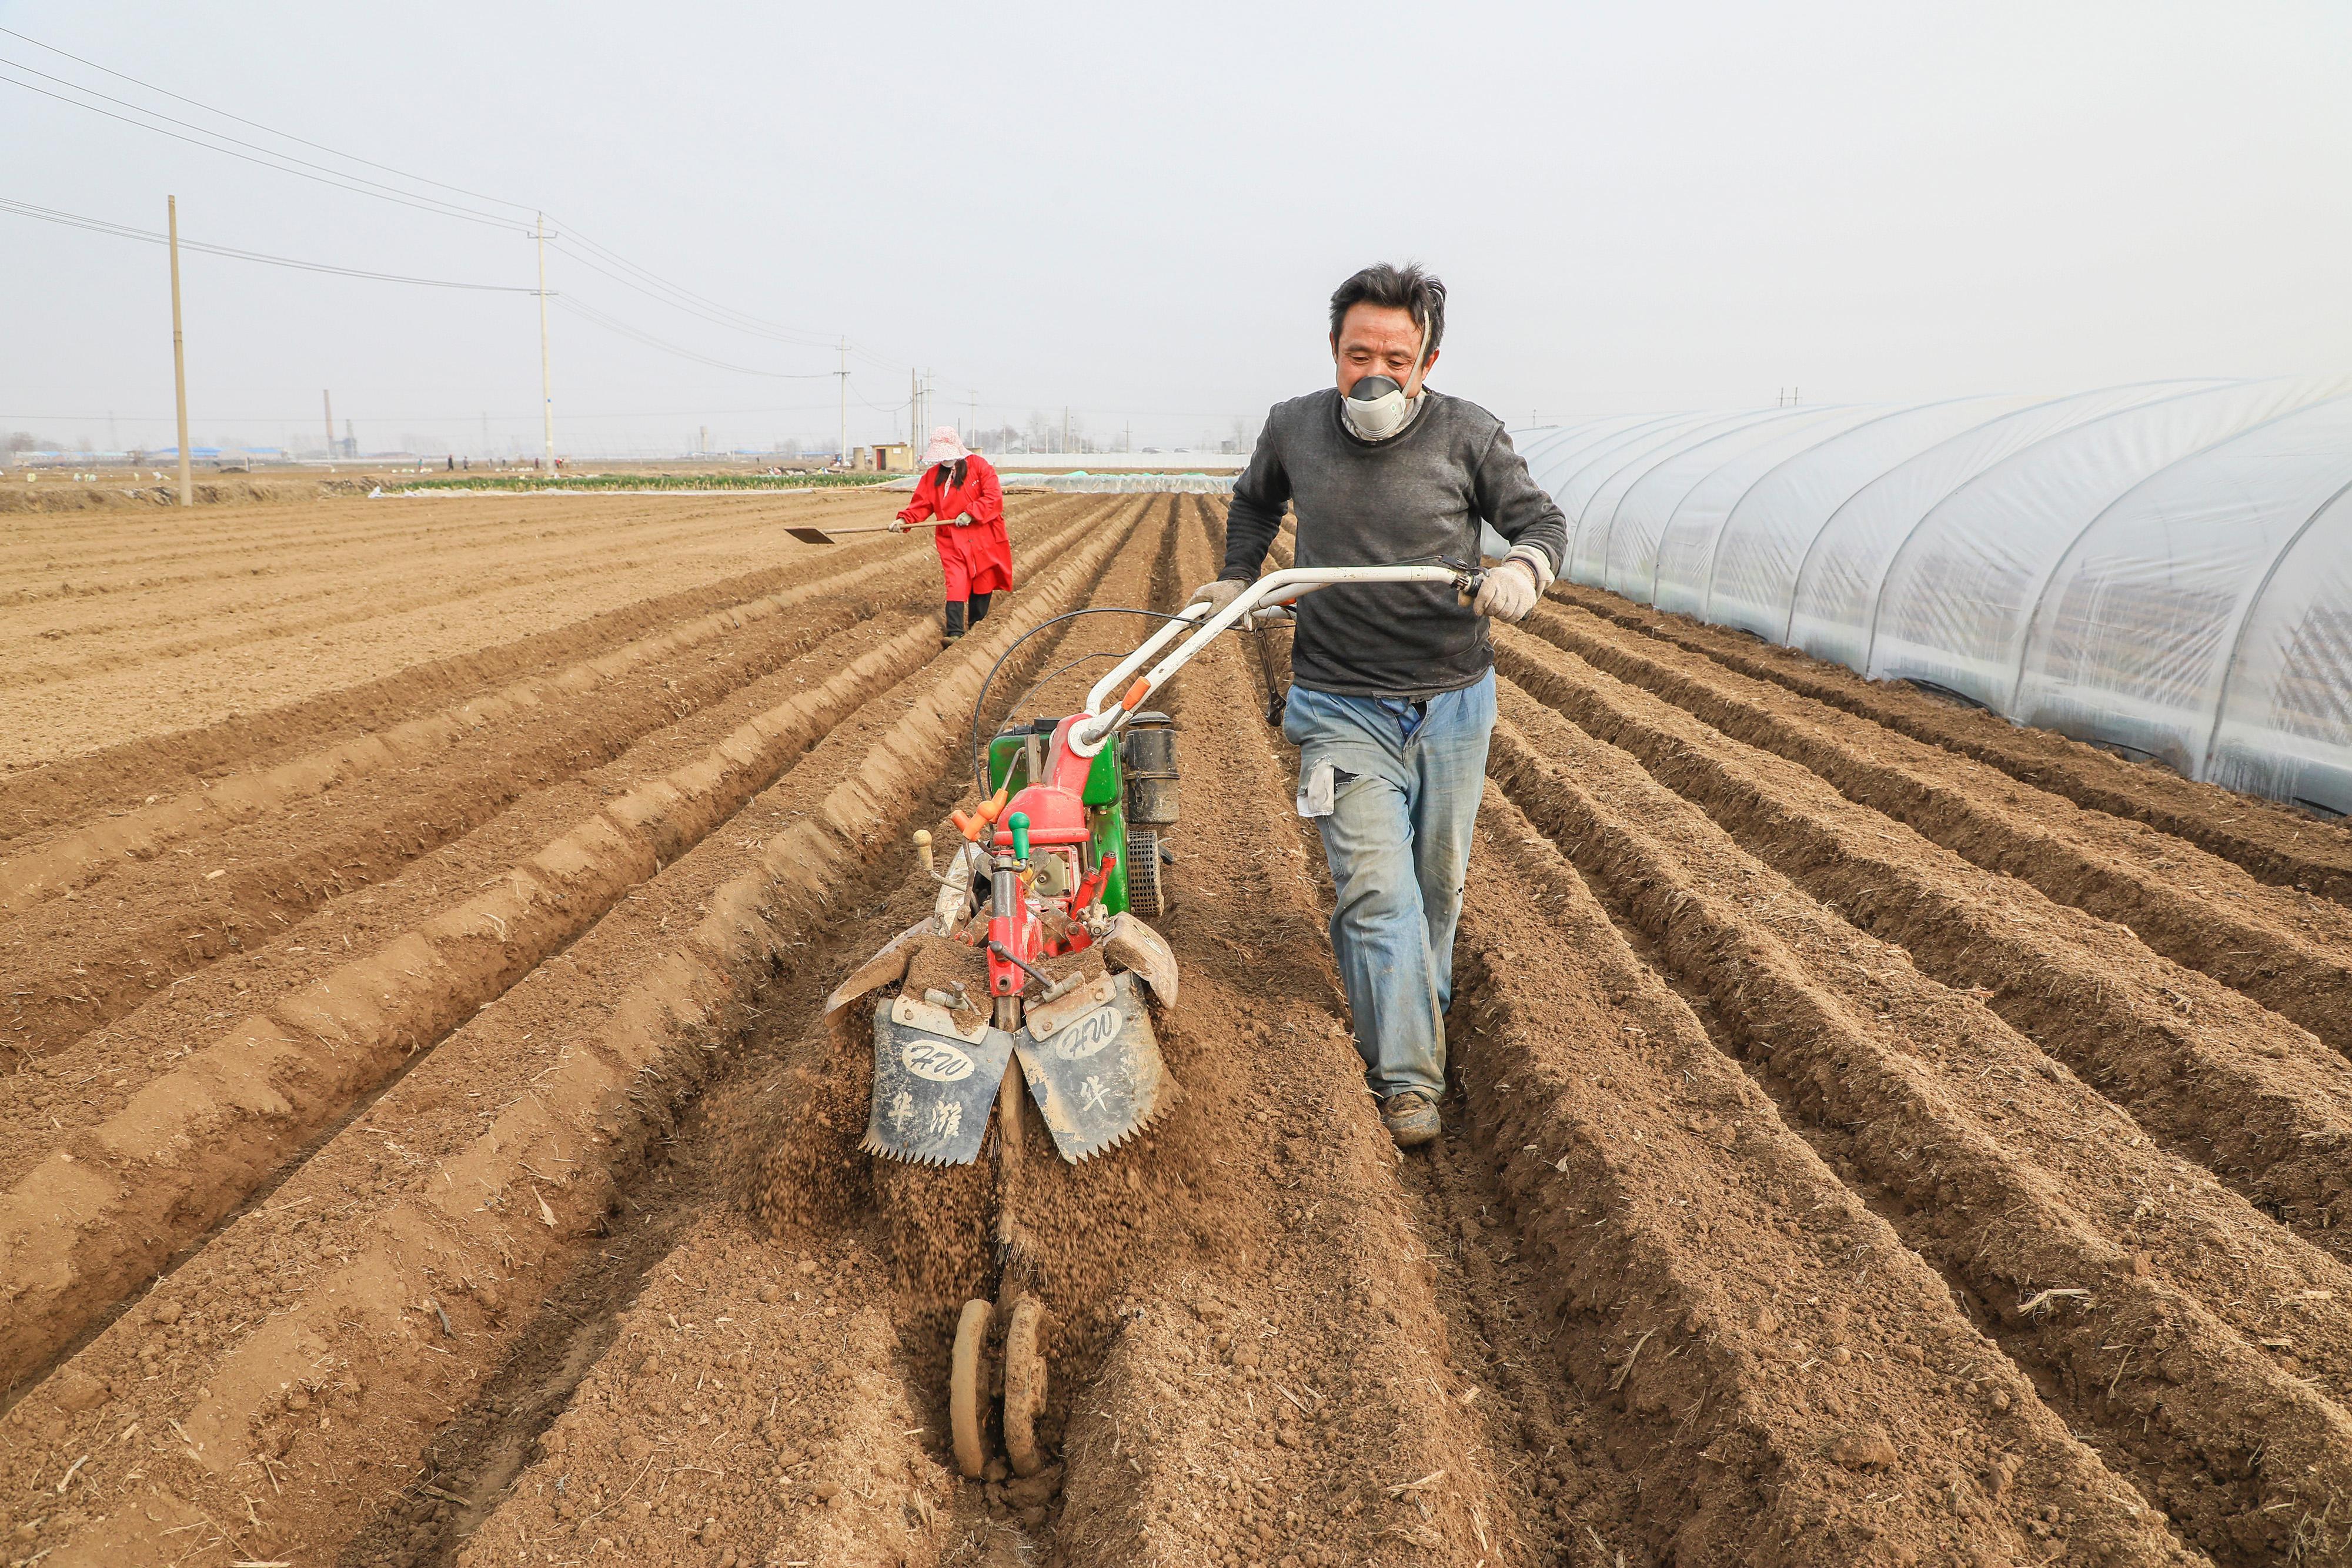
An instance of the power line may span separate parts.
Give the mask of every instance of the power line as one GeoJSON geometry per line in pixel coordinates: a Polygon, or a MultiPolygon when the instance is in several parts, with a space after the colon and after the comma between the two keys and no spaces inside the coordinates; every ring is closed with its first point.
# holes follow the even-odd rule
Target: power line
{"type": "MultiPolygon", "coordinates": [[[[526,286],[502,286],[418,277],[316,262],[184,239],[182,248],[253,262],[357,278],[462,290],[537,294],[539,290],[526,286]]],[[[834,372],[779,372],[732,364],[666,341],[583,303],[551,295],[559,304],[599,326],[656,350],[733,372],[775,379],[807,380],[825,379],[834,372]]],[[[158,233],[0,196],[0,212],[109,235],[159,244],[167,243],[167,236],[158,233]]]]}
{"type": "MultiPolygon", "coordinates": [[[[781,414],[833,411],[833,401],[814,403],[721,410],[697,408],[664,411],[566,413],[566,421],[629,419],[633,420],[747,418],[764,418],[781,414]]],[[[145,415],[115,410],[97,413],[0,413],[0,419],[31,423],[98,422],[111,419],[129,423],[172,423],[175,416],[170,413],[145,415]]],[[[478,423],[485,415],[478,410],[422,414],[412,413],[378,413],[357,415],[372,424],[478,423]]],[[[216,423],[302,423],[317,415],[281,411],[264,413],[205,413],[205,421],[216,423]]],[[[529,426],[538,423],[540,416],[534,412],[522,414],[493,413],[487,416],[493,423],[529,426]]]]}
{"type": "Polygon", "coordinates": [[[720,310],[708,310],[677,302],[619,272],[600,265],[593,259],[566,246],[551,235],[551,247],[572,260],[646,297],[720,327],[796,347],[833,347],[833,340],[819,340],[813,335],[743,326],[725,319],[720,310]]]}
{"type": "MultiPolygon", "coordinates": [[[[512,220],[334,169],[150,110],[16,61],[0,58],[0,64],[142,116],[137,120],[2,74],[0,82],[128,125],[281,172],[418,210],[495,227],[513,227],[512,220]],[[164,127],[181,126],[188,136],[164,127]]],[[[774,322],[723,304],[650,270],[567,225],[571,246],[557,246],[571,259],[665,305],[725,329],[801,347],[834,347],[838,338],[774,322]]],[[[425,177],[265,125],[61,49],[13,29],[0,28],[1,33],[142,89],[327,155],[476,200],[527,211],[528,205],[425,177]]],[[[324,273],[421,286],[528,293],[532,289],[415,277],[219,246],[191,245],[192,248],[236,258],[324,273]]],[[[596,324],[667,353],[735,373],[782,379],[820,379],[830,372],[784,373],[741,366],[677,346],[574,301],[564,302],[596,324]]],[[[128,237],[161,241],[154,234],[11,202],[4,208],[18,214],[128,237]]],[[[853,347],[846,351],[861,362],[896,372],[904,364],[853,347]]],[[[1192,411],[1095,411],[1098,413],[1194,416],[1192,411]]],[[[878,413],[896,413],[905,403],[887,408],[860,395],[860,402],[878,413]]]]}
{"type": "Polygon", "coordinates": [[[567,249],[559,242],[556,248],[574,260],[666,304],[736,330],[804,346],[835,348],[838,333],[819,334],[770,322],[723,305],[672,283],[572,230],[566,235],[635,277],[622,275],[597,264],[595,260],[567,249]]]}
{"type": "Polygon", "coordinates": [[[503,228],[511,226],[508,220],[485,218],[426,200],[410,200],[373,191],[328,177],[288,167],[283,163],[234,151],[96,107],[0,74],[0,82],[146,131],[276,171],[364,195],[369,195],[426,212],[503,228]]]}
{"type": "MultiPolygon", "coordinates": [[[[803,346],[835,348],[840,340],[840,333],[817,333],[768,320],[703,296],[618,255],[573,228],[566,236],[643,282],[617,276],[558,243],[556,248],[576,260],[666,304],[730,329],[803,346]]],[[[849,356],[878,368],[896,371],[908,368],[904,361],[888,360],[852,346],[847,349],[849,356]]]]}
{"type": "MultiPolygon", "coordinates": [[[[197,141],[0,75],[0,80],[135,127],[339,188],[466,220],[503,227],[511,221],[348,173],[146,109],[16,61],[0,58],[2,64],[147,117],[178,126],[213,141],[197,141]],[[254,158],[214,143],[223,141],[261,155],[254,158]]],[[[818,333],[768,320],[714,300],[629,260],[568,225],[571,239],[631,277],[619,277],[572,251],[572,258],[672,307],[736,330],[810,347],[834,347],[839,333],[818,333]]],[[[536,210],[530,205],[452,185],[339,150],[205,103],[2,26],[0,33],[148,90],[280,139],[407,180],[520,211],[536,210]]],[[[880,369],[899,370],[903,365],[852,347],[850,355],[880,369]]]]}
{"type": "MultiPolygon", "coordinates": [[[[0,57],[1,64],[147,118],[139,120],[1,74],[0,81],[106,118],[261,166],[355,193],[488,226],[509,227],[515,221],[419,193],[404,191],[144,108],[15,60],[0,57]],[[145,122],[150,120],[182,127],[190,136],[145,122]]],[[[571,258],[668,306],[730,329],[805,347],[835,347],[840,334],[814,332],[768,320],[714,300],[625,258],[567,225],[570,239],[630,277],[621,276],[559,245],[571,258]]],[[[95,62],[10,28],[0,27],[0,33],[137,87],[289,141],[409,181],[520,211],[534,211],[533,206],[433,180],[268,126],[95,62]]],[[[870,365],[896,371],[905,365],[853,347],[848,354],[870,365]]]]}
{"type": "Polygon", "coordinates": [[[860,402],[871,410],[894,416],[910,408],[912,400],[903,400],[893,405],[887,406],[876,403],[865,397],[861,391],[855,393],[860,402]]]}
{"type": "MultiPolygon", "coordinates": [[[[451,289],[530,294],[536,291],[527,287],[494,285],[413,277],[306,260],[182,238],[181,248],[263,264],[358,278],[451,289]]],[[[164,234],[48,208],[6,197],[0,197],[0,212],[120,237],[157,244],[169,243],[164,234]]]]}
{"type": "Polygon", "coordinates": [[[574,298],[555,296],[557,305],[603,328],[667,353],[738,373],[774,379],[804,380],[829,379],[833,372],[779,372],[732,364],[671,343],[623,323],[574,298]]]}
{"type": "MultiPolygon", "coordinates": [[[[346,180],[356,180],[361,184],[401,199],[413,201],[418,199],[415,193],[399,192],[397,188],[302,159],[201,126],[192,122],[144,108],[131,101],[90,89],[52,73],[46,72],[16,60],[0,57],[0,64],[14,69],[26,72],[65,88],[70,91],[115,104],[134,113],[178,126],[202,136],[246,148],[265,157],[278,160],[314,171],[319,173],[346,180]]],[[[502,224],[510,220],[500,219],[495,214],[476,213],[457,204],[432,197],[421,197],[422,201],[447,209],[449,215],[470,216],[477,219],[502,224]]],[[[339,157],[345,157],[348,161],[363,162],[367,161],[350,158],[345,154],[334,153],[339,157]]],[[[30,88],[30,84],[18,82],[14,84],[33,90],[42,90],[30,88]]],[[[60,101],[74,102],[70,99],[60,101]]],[[[282,133],[271,131],[274,136],[282,133]]],[[[87,109],[91,106],[77,105],[87,109]]],[[[302,140],[298,138],[287,138],[298,141],[302,140]]],[[[296,172],[289,169],[283,172],[296,172]]]]}
{"type": "Polygon", "coordinates": [[[531,211],[528,205],[471,191],[341,152],[329,146],[269,127],[123,73],[9,28],[0,27],[0,33],[139,87],[274,136],[326,152],[331,156],[376,168],[413,182],[451,191],[479,200],[531,211]]]}

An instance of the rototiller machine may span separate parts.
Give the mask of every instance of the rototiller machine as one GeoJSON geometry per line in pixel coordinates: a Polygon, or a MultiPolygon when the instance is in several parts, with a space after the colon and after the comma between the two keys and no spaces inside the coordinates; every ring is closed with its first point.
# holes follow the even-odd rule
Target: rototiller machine
{"type": "MultiPolygon", "coordinates": [[[[1062,1159],[1076,1164],[1138,1134],[1177,1097],[1152,1026],[1151,1009],[1176,1005],[1179,970],[1168,943],[1147,923],[1169,906],[1163,874],[1179,803],[1173,721],[1144,704],[1217,636],[1246,621],[1254,625],[1311,590],[1337,584],[1451,583],[1467,603],[1484,577],[1474,566],[1448,564],[1287,570],[1261,578],[1217,613],[1197,603],[1172,616],[1091,688],[1082,712],[1010,725],[982,748],[978,733],[988,685],[974,702],[973,749],[980,803],[952,816],[963,840],[941,873],[927,831],[916,834],[919,858],[940,886],[933,915],[905,931],[849,977],[826,1001],[829,1016],[890,985],[900,988],[873,1012],[874,1078],[864,1151],[898,1161],[943,1166],[971,1164],[987,1149],[994,1105],[996,1300],[969,1300],[961,1312],[950,1360],[950,1413],[957,1462],[968,1479],[982,1474],[991,1396],[1002,1385],[1002,1435],[1012,1469],[1026,1477],[1044,1465],[1035,1426],[1045,1404],[1046,1311],[1025,1265],[1014,1200],[1023,1150],[1018,1082],[1024,1082],[1062,1159]],[[988,1347],[1002,1327],[1002,1381],[989,1376],[988,1347]]],[[[1089,613],[1157,614],[1135,610],[1078,610],[1027,632],[1089,613]]]]}

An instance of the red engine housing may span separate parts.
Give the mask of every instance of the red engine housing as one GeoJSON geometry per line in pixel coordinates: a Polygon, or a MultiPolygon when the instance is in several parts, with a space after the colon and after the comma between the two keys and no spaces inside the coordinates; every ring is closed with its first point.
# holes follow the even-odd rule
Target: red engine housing
{"type": "MultiPolygon", "coordinates": [[[[1039,849],[1071,849],[1080,868],[1094,834],[1083,797],[1095,758],[1077,755],[1069,745],[1069,736],[1083,716],[1065,716],[1053,732],[1042,779],[1033,780],[1012,798],[997,819],[990,844],[1000,855],[1014,847],[1009,821],[1014,812],[1024,814],[1033,854],[1039,849]]],[[[1048,899],[1066,916],[1059,938],[1050,938],[1032,909],[1025,887],[1010,914],[992,909],[988,929],[992,947],[988,958],[991,993],[996,996],[1018,996],[1028,977],[1024,970],[994,951],[997,945],[1026,960],[1084,949],[1092,940],[1076,923],[1076,915],[1097,896],[1107,867],[1084,870],[1067,891],[1048,899]]]]}

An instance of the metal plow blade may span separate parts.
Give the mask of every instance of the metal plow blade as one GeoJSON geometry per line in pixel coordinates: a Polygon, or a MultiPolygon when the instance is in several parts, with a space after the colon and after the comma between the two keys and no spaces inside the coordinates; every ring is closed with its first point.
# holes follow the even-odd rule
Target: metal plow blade
{"type": "Polygon", "coordinates": [[[866,1152],[911,1163],[950,1165],[971,1164],[982,1148],[993,1100],[1014,1050],[1013,1035],[984,1025],[963,1028],[946,1009],[903,996],[875,1013],[875,1074],[867,1132],[860,1145],[866,1152]]]}
{"type": "Polygon", "coordinates": [[[825,531],[814,527],[795,526],[788,527],[785,530],[790,537],[802,542],[816,545],[829,545],[840,542],[825,531]]]}
{"type": "Polygon", "coordinates": [[[1165,1066],[1133,975],[1123,972],[1100,978],[1048,1006],[1031,1009],[1026,1025],[1013,1040],[1028,1086],[1064,1159],[1075,1164],[1127,1140],[1173,1103],[1178,1091],[1165,1066]]]}

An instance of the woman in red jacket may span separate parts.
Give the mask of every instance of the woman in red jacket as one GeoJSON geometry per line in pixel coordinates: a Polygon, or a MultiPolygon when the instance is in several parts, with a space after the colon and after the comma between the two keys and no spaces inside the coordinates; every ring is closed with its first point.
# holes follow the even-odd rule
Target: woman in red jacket
{"type": "Polygon", "coordinates": [[[1012,560],[1004,526],[1002,487],[996,473],[984,458],[963,448],[953,426],[936,427],[923,454],[924,471],[909,506],[900,512],[893,527],[897,531],[934,517],[953,519],[931,530],[945,578],[945,640],[952,643],[986,616],[992,595],[1013,587],[1012,560]]]}

